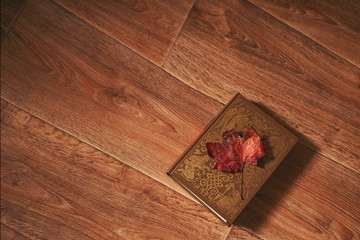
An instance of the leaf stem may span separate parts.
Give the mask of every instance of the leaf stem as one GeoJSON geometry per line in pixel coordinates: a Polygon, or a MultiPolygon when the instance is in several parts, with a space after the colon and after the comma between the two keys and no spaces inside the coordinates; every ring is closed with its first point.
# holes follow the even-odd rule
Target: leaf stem
{"type": "Polygon", "coordinates": [[[244,174],[243,170],[244,168],[244,163],[241,168],[241,185],[240,196],[242,200],[244,200],[243,193],[243,188],[244,180],[243,182],[244,174]]]}

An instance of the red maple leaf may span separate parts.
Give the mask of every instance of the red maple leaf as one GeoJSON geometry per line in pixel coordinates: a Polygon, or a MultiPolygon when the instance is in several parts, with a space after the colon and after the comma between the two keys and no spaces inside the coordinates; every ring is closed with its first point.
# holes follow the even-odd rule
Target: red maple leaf
{"type": "Polygon", "coordinates": [[[257,133],[253,127],[250,127],[242,138],[234,129],[226,130],[222,135],[223,143],[214,142],[210,142],[206,144],[208,155],[216,160],[216,163],[214,168],[221,171],[233,173],[233,174],[243,167],[243,164],[248,163],[248,164],[257,165],[257,160],[261,158],[265,155],[264,147],[260,137],[257,133]]]}

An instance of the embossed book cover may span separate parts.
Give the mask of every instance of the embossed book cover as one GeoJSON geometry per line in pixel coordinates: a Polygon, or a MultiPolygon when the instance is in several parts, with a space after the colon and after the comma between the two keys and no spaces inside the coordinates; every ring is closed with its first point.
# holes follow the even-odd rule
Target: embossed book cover
{"type": "Polygon", "coordinates": [[[208,125],[202,133],[186,151],[181,156],[169,170],[168,175],[170,176],[222,220],[230,226],[240,213],[288,153],[298,140],[294,135],[238,93],[234,97],[218,115],[208,125]],[[259,160],[257,165],[244,164],[242,169],[234,174],[228,172],[224,172],[214,169],[216,161],[208,155],[207,143],[222,141],[222,134],[229,129],[235,129],[236,132],[243,133],[252,126],[261,137],[266,155],[259,160]]]}

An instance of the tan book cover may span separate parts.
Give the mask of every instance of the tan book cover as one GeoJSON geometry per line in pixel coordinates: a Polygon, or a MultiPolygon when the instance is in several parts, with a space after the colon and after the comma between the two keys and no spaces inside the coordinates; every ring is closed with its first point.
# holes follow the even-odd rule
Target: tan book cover
{"type": "Polygon", "coordinates": [[[227,224],[231,225],[240,213],[285,157],[298,140],[298,138],[266,114],[256,106],[238,93],[233,98],[225,107],[207,126],[199,137],[194,141],[169,170],[167,174],[188,191],[204,205],[208,208],[217,216],[227,224]],[[255,128],[257,132],[261,137],[265,147],[266,156],[259,160],[258,166],[248,164],[244,164],[243,173],[240,171],[234,174],[219,171],[214,168],[216,161],[208,156],[206,145],[209,142],[222,142],[222,133],[229,129],[233,128],[238,132],[244,133],[251,126],[255,128]]]}

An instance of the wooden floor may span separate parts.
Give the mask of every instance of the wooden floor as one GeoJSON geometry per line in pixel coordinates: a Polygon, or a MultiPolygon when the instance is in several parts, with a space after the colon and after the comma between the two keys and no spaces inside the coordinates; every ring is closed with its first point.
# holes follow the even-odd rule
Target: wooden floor
{"type": "Polygon", "coordinates": [[[317,239],[360,239],[360,2],[355,0],[280,1],[254,0],[245,1],[185,0],[141,0],[135,1],[94,0],[1,0],[1,239],[317,239]],[[211,119],[217,114],[236,92],[239,92],[299,137],[298,143],[237,219],[231,228],[225,225],[170,179],[165,172],[211,119]]]}

